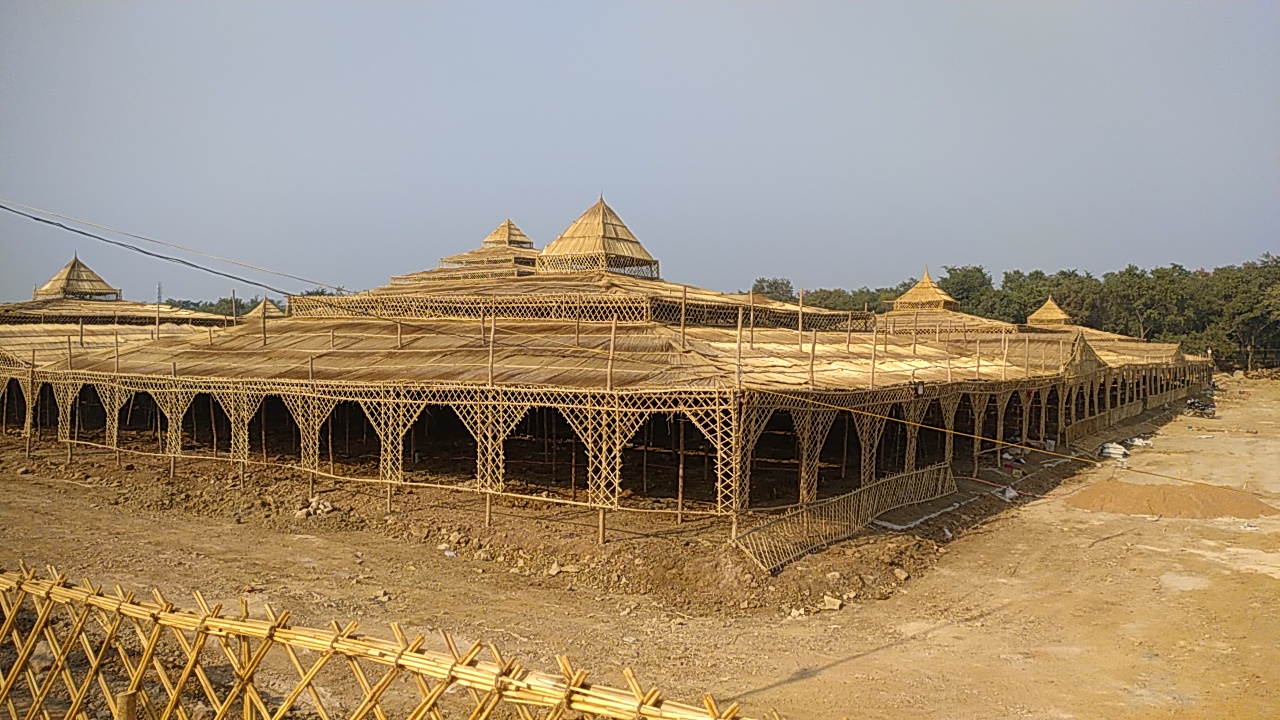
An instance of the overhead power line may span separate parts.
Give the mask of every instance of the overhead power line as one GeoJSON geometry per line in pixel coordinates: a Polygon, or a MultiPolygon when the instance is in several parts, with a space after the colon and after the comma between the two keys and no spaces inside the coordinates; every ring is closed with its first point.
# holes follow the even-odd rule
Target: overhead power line
{"type": "Polygon", "coordinates": [[[37,222],[57,227],[74,233],[155,258],[250,285],[260,287],[282,295],[289,295],[289,292],[260,282],[211,268],[180,258],[151,251],[126,242],[112,239],[58,222],[15,209],[0,202],[0,208],[11,213],[22,216],[37,222]]]}
{"type": "MultiPolygon", "coordinates": [[[[286,278],[339,292],[349,292],[343,288],[303,277],[273,270],[228,258],[218,256],[198,250],[99,224],[35,207],[14,201],[0,198],[0,203],[4,203],[30,211],[88,226],[184,252],[260,272],[286,278]]],[[[42,222],[49,222],[1,205],[5,209],[42,222]]],[[[75,230],[64,225],[53,223],[68,230],[75,230]]],[[[106,239],[93,235],[89,236],[98,239],[106,239]]]]}

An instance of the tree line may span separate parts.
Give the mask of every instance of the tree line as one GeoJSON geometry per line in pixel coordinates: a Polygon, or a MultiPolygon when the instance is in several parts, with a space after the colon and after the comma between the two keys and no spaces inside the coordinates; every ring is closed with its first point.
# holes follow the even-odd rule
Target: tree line
{"type": "MultiPolygon", "coordinates": [[[[232,299],[228,297],[221,297],[216,300],[166,299],[165,304],[182,309],[226,316],[232,315],[232,299]]],[[[264,299],[260,296],[256,295],[249,298],[235,298],[235,315],[240,318],[255,308],[264,299]]],[[[338,293],[325,288],[317,287],[301,292],[302,296],[332,296],[338,293]]],[[[273,302],[282,309],[286,308],[288,298],[272,298],[273,302]]]]}
{"type": "MultiPolygon", "coordinates": [[[[935,282],[959,302],[962,312],[1012,323],[1022,323],[1051,296],[1080,325],[1148,340],[1180,343],[1187,352],[1204,355],[1211,351],[1220,368],[1280,366],[1280,256],[1265,252],[1258,260],[1206,270],[1192,270],[1176,264],[1146,270],[1134,265],[1097,277],[1087,272],[1063,270],[1056,272],[1010,270],[1004,273],[997,287],[990,272],[980,265],[947,266],[935,282]]],[[[804,305],[839,310],[889,310],[889,303],[917,283],[914,277],[892,287],[805,290],[804,305]]],[[[751,291],[782,301],[797,302],[797,290],[788,278],[761,278],[756,279],[751,291]]]]}

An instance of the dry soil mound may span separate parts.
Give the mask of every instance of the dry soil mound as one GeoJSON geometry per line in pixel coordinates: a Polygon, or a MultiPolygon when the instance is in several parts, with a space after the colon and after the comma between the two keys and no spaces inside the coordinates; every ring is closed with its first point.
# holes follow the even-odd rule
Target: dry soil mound
{"type": "Polygon", "coordinates": [[[1280,509],[1275,508],[1248,494],[1224,488],[1203,485],[1133,484],[1108,479],[1081,490],[1068,498],[1067,504],[1085,510],[1137,515],[1154,515],[1178,518],[1216,518],[1220,517],[1251,518],[1280,514],[1280,509]]]}

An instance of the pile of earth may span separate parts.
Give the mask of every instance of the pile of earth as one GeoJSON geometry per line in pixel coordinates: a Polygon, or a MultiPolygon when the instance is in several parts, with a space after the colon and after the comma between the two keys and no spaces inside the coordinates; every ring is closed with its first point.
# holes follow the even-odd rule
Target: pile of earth
{"type": "Polygon", "coordinates": [[[1174,518],[1201,519],[1227,517],[1247,519],[1280,514],[1280,509],[1267,504],[1252,494],[1229,488],[1198,484],[1173,485],[1169,484],[1134,484],[1108,479],[1089,486],[1070,496],[1066,502],[1070,506],[1086,510],[1120,514],[1158,516],[1174,518]]]}

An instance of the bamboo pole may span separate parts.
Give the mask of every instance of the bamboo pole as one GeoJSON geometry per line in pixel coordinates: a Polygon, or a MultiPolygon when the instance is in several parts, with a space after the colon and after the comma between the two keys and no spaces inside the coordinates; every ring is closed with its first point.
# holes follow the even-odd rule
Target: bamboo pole
{"type": "Polygon", "coordinates": [[[265,304],[267,299],[264,297],[261,316],[261,333],[262,347],[267,347],[267,316],[265,304]]]}
{"type": "MultiPolygon", "coordinates": [[[[31,347],[31,367],[28,371],[28,378],[27,382],[28,392],[35,397],[27,396],[27,415],[31,415],[31,423],[35,424],[37,419],[36,410],[36,401],[40,394],[40,388],[36,388],[36,347],[31,347]]],[[[27,457],[31,457],[31,436],[36,433],[36,428],[22,428],[27,430],[27,457]]],[[[23,424],[26,424],[26,419],[23,419],[23,424]]]]}
{"type": "Polygon", "coordinates": [[[912,354],[917,356],[918,334],[918,318],[919,310],[917,309],[913,312],[912,335],[912,354]]]}
{"type": "Polygon", "coordinates": [[[496,313],[490,317],[490,323],[488,349],[488,384],[491,388],[494,384],[494,363],[496,335],[496,313]]]}
{"type": "MultiPolygon", "coordinates": [[[[67,336],[68,365],[68,370],[72,369],[73,363],[71,337],[67,336]]],[[[66,460],[68,464],[72,463],[74,442],[70,440],[67,443],[67,456],[66,460]]],[[[68,409],[69,415],[75,415],[78,422],[78,408],[69,404],[68,409]]],[[[74,422],[72,417],[68,417],[64,420],[74,428],[74,422]]],[[[74,436],[78,439],[78,433],[74,436]]]]}
{"type": "Polygon", "coordinates": [[[238,312],[235,288],[231,289],[231,319],[232,325],[237,325],[237,316],[238,312]]]}
{"type": "Polygon", "coordinates": [[[1001,376],[1002,381],[1007,380],[1008,358],[1009,341],[1008,340],[1008,333],[1002,333],[1002,341],[1001,376]]]}
{"type": "Polygon", "coordinates": [[[840,476],[843,481],[846,478],[847,472],[848,448],[850,431],[850,415],[846,413],[844,416],[844,424],[843,443],[841,467],[841,474],[840,476]]]}
{"type": "Polygon", "coordinates": [[[209,413],[211,432],[211,441],[213,449],[214,457],[218,458],[219,449],[218,448],[218,442],[216,416],[214,408],[214,399],[211,393],[208,400],[209,413]]]}
{"type": "Polygon", "coordinates": [[[748,293],[749,303],[749,348],[754,350],[754,326],[755,316],[754,293],[753,291],[748,293]]]}
{"type": "Polygon", "coordinates": [[[1024,336],[1024,376],[1029,378],[1031,373],[1030,354],[1029,336],[1024,336]]]}
{"type": "Polygon", "coordinates": [[[812,334],[809,363],[809,380],[810,390],[815,389],[815,366],[816,356],[817,332],[815,329],[812,334]]]}
{"type": "Polygon", "coordinates": [[[80,347],[84,348],[84,322],[83,318],[79,318],[79,343],[80,347]]]}
{"type": "Polygon", "coordinates": [[[742,385],[742,342],[743,320],[743,308],[738,308],[737,322],[736,345],[736,386],[740,388],[742,385]]]}
{"type": "MultiPolygon", "coordinates": [[[[316,473],[314,469],[309,471],[308,491],[308,499],[315,497],[315,487],[316,473]]],[[[314,354],[310,354],[308,360],[308,378],[309,382],[314,383],[314,359],[314,354]]],[[[314,391],[314,385],[311,387],[313,393],[314,391]]],[[[299,430],[301,433],[301,425],[299,425],[299,430]]]]}
{"type": "Polygon", "coordinates": [[[797,338],[799,349],[803,352],[803,322],[804,300],[804,290],[803,288],[798,291],[798,303],[799,309],[797,313],[797,338]]]}
{"type": "Polygon", "coordinates": [[[335,349],[335,329],[331,327],[329,333],[329,345],[330,349],[335,349]]]}
{"type": "Polygon", "coordinates": [[[687,286],[682,286],[681,306],[680,317],[680,335],[681,349],[686,349],[686,326],[687,304],[687,286]]]}
{"type": "Polygon", "coordinates": [[[261,442],[262,460],[265,465],[268,461],[267,438],[267,403],[264,396],[261,406],[260,436],[261,442]]]}
{"type": "Polygon", "coordinates": [[[607,365],[607,390],[612,391],[614,384],[613,378],[614,362],[617,328],[617,316],[615,313],[611,319],[611,329],[607,365]]]}
{"type": "Polygon", "coordinates": [[[402,323],[398,321],[396,323],[396,329],[397,333],[396,337],[397,341],[397,350],[401,350],[403,348],[402,329],[402,323]]]}
{"type": "MultiPolygon", "coordinates": [[[[172,479],[176,476],[176,454],[172,453],[170,455],[169,478],[172,479]]],[[[176,362],[172,362],[171,365],[172,377],[177,378],[176,362]]],[[[181,431],[181,416],[177,420],[179,428],[179,435],[181,431]]],[[[173,448],[166,448],[168,450],[172,452],[173,448]]],[[[171,418],[170,423],[174,422],[171,418]]]]}
{"type": "MultiPolygon", "coordinates": [[[[28,385],[30,396],[25,399],[29,406],[25,413],[32,418],[32,425],[36,422],[37,416],[35,412],[36,403],[39,393],[35,382],[36,350],[32,347],[31,354],[31,362],[29,368],[29,383],[28,385]]],[[[32,437],[35,433],[35,428],[23,428],[26,430],[25,457],[30,459],[31,455],[32,437]]]]}
{"type": "Polygon", "coordinates": [[[872,351],[870,373],[870,386],[873,390],[875,387],[875,380],[877,360],[877,349],[878,345],[877,341],[878,337],[878,323],[873,326],[873,336],[872,351]]]}
{"type": "Polygon", "coordinates": [[[576,460],[577,456],[576,449],[576,434],[571,433],[571,441],[570,445],[571,453],[571,500],[576,502],[577,496],[576,470],[577,466],[576,460]]]}
{"type": "Polygon", "coordinates": [[[684,481],[685,475],[685,445],[684,416],[678,418],[677,425],[679,434],[678,445],[678,465],[677,488],[677,503],[676,524],[681,526],[683,519],[684,481]]]}
{"type": "Polygon", "coordinates": [[[646,421],[645,427],[644,444],[642,451],[642,494],[648,496],[647,458],[649,447],[651,443],[652,427],[650,422],[646,421]]]}
{"type": "Polygon", "coordinates": [[[853,319],[853,314],[851,310],[848,314],[846,333],[846,353],[850,352],[851,348],[851,343],[853,319]]]}
{"type": "Polygon", "coordinates": [[[975,342],[975,379],[981,379],[981,340],[977,339],[975,342]]]}
{"type": "Polygon", "coordinates": [[[604,545],[606,541],[606,526],[605,509],[602,507],[598,509],[598,545],[604,545]]]}
{"type": "Polygon", "coordinates": [[[485,527],[488,528],[492,527],[492,492],[485,492],[485,527]]]}

